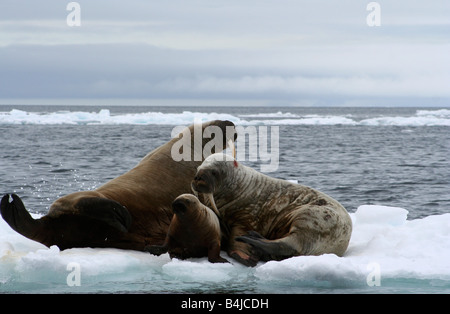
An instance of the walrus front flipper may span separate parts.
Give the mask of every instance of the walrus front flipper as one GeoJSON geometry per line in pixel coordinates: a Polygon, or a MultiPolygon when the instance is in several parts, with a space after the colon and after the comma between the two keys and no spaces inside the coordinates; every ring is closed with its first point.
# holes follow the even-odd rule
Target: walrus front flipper
{"type": "Polygon", "coordinates": [[[130,227],[132,222],[132,218],[127,208],[123,206],[119,203],[113,200],[99,197],[87,197],[79,200],[74,207],[75,207],[80,215],[86,216],[90,218],[102,221],[115,228],[123,232],[127,232],[130,227]]]}
{"type": "Polygon", "coordinates": [[[280,239],[274,240],[268,240],[258,233],[254,231],[250,231],[247,235],[235,237],[236,242],[237,241],[246,243],[252,246],[261,256],[261,260],[280,260],[297,255],[298,255],[297,250],[288,243],[290,239],[289,236],[280,239]]]}
{"type": "Polygon", "coordinates": [[[38,219],[34,220],[26,209],[21,199],[15,194],[11,195],[12,200],[10,202],[10,195],[7,194],[2,198],[0,208],[2,217],[9,225],[12,229],[26,237],[36,241],[40,241],[39,236],[41,232],[42,228],[42,222],[38,219]]]}
{"type": "Polygon", "coordinates": [[[150,254],[154,255],[159,256],[162,254],[167,253],[169,248],[166,242],[164,245],[153,245],[145,247],[145,250],[149,252],[150,254]]]}

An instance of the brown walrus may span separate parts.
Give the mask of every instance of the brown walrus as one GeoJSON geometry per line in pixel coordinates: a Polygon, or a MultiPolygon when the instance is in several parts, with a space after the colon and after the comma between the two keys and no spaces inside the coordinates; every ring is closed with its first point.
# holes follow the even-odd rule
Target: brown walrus
{"type": "MultiPolygon", "coordinates": [[[[221,154],[215,154],[208,157],[198,169],[197,173],[192,183],[193,190],[200,193],[199,198],[212,193],[215,204],[220,212],[220,216],[224,225],[228,226],[229,230],[222,228],[224,235],[228,240],[222,244],[227,248],[229,256],[248,266],[254,266],[260,260],[279,260],[298,255],[317,255],[332,253],[341,256],[345,253],[350,239],[352,228],[351,218],[343,206],[335,200],[321,192],[308,187],[267,176],[239,163],[232,156],[221,154]]],[[[214,207],[207,198],[201,199],[206,205],[214,207]]]]}
{"type": "Polygon", "coordinates": [[[61,250],[74,247],[110,247],[143,251],[146,246],[164,242],[173,215],[171,207],[172,201],[181,194],[191,192],[190,183],[207,152],[203,147],[211,141],[201,133],[201,142],[196,139],[194,144],[194,133],[198,137],[198,128],[202,132],[209,127],[219,127],[224,136],[221,140],[222,147],[213,146],[209,153],[223,150],[226,146],[228,136],[235,140],[236,136],[233,122],[216,120],[200,125],[192,125],[177,137],[156,149],[143,158],[138,165],[126,173],[112,180],[92,191],[77,192],[57,199],[50,207],[48,214],[38,219],[33,219],[18,196],[6,194],[2,199],[0,208],[2,217],[13,229],[26,237],[48,246],[57,245],[61,250]],[[175,161],[172,157],[172,146],[176,145],[177,149],[186,149],[184,145],[179,145],[178,141],[185,140],[187,135],[192,136],[186,139],[193,149],[191,157],[198,156],[203,159],[195,158],[188,160],[175,161]],[[200,153],[195,150],[203,149],[200,153]]]}
{"type": "Polygon", "coordinates": [[[219,220],[217,214],[211,209],[201,203],[198,198],[191,194],[182,194],[174,200],[172,206],[174,214],[165,240],[163,245],[156,245],[148,246],[146,250],[155,255],[160,255],[168,252],[171,258],[187,259],[193,257],[201,257],[208,256],[208,261],[214,263],[223,263],[228,261],[220,256],[221,233],[219,220]]]}

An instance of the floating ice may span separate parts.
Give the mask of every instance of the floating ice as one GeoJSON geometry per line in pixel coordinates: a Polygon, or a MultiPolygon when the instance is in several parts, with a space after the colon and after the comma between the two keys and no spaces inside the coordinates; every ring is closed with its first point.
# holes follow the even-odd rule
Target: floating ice
{"type": "Polygon", "coordinates": [[[393,207],[373,205],[361,205],[353,216],[358,224],[375,224],[388,225],[399,226],[405,224],[406,222],[408,211],[402,208],[397,207],[393,207]]]}
{"type": "Polygon", "coordinates": [[[281,119],[259,120],[253,120],[247,123],[251,124],[274,125],[357,125],[357,122],[349,118],[342,116],[326,116],[312,115],[308,115],[301,118],[295,119],[281,119]]]}
{"type": "Polygon", "coordinates": [[[368,118],[359,120],[351,115],[302,115],[281,112],[269,113],[260,113],[235,115],[223,113],[209,113],[185,111],[181,113],[170,113],[154,112],[132,113],[113,114],[107,109],[103,109],[98,112],[64,111],[37,113],[14,109],[8,112],[0,112],[0,124],[27,124],[50,125],[66,124],[81,125],[115,125],[119,124],[140,125],[189,125],[195,120],[203,122],[217,119],[228,120],[240,125],[353,125],[384,126],[388,125],[401,126],[450,126],[450,110],[446,109],[432,110],[417,110],[413,116],[384,116],[368,118]],[[257,118],[249,120],[245,118],[257,118]]]}
{"type": "Polygon", "coordinates": [[[299,256],[280,261],[261,262],[254,268],[245,267],[232,260],[222,251],[222,255],[232,263],[226,264],[210,264],[206,258],[189,259],[184,261],[176,259],[171,260],[167,253],[157,257],[146,253],[113,249],[78,248],[61,251],[55,246],[49,248],[25,238],[12,230],[4,221],[0,219],[0,292],[139,292],[249,292],[272,293],[325,292],[403,292],[450,292],[450,214],[435,215],[413,220],[407,220],[407,210],[401,208],[376,205],[362,205],[352,214],[353,232],[348,250],[343,257],[327,254],[319,256],[299,256]],[[68,286],[66,280],[71,271],[66,269],[69,263],[77,263],[80,267],[80,286],[68,286]],[[373,276],[378,276],[379,285],[369,286],[373,276]]]}
{"type": "Polygon", "coordinates": [[[110,125],[124,124],[137,125],[185,125],[193,123],[194,120],[203,122],[217,119],[226,120],[230,120],[234,122],[240,121],[240,119],[230,114],[204,113],[185,111],[181,113],[163,113],[159,112],[131,113],[112,115],[108,109],[103,109],[98,112],[84,112],[78,111],[74,112],[68,111],[63,111],[43,113],[30,112],[14,109],[9,112],[0,112],[0,124],[20,124],[53,125],[65,124],[84,125],[88,124],[91,125],[99,124],[110,125]]]}
{"type": "Polygon", "coordinates": [[[437,110],[417,110],[416,114],[419,116],[431,116],[446,117],[450,117],[450,109],[441,109],[437,110]]]}
{"type": "Polygon", "coordinates": [[[299,118],[300,116],[296,114],[288,113],[290,112],[284,113],[283,113],[280,111],[279,111],[275,113],[265,113],[247,114],[243,114],[239,115],[240,117],[261,118],[299,118]]]}

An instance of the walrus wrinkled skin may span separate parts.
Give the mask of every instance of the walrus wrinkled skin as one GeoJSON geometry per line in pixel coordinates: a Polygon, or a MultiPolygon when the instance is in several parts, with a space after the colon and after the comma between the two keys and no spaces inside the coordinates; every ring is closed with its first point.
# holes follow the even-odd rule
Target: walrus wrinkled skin
{"type": "Polygon", "coordinates": [[[270,177],[239,163],[231,156],[222,154],[215,154],[208,157],[198,169],[197,173],[192,183],[193,190],[199,193],[199,199],[209,207],[208,198],[204,196],[212,193],[223,224],[229,228],[222,228],[223,236],[228,240],[223,240],[222,246],[227,249],[228,255],[247,266],[255,266],[259,260],[280,260],[294,256],[303,255],[319,255],[329,253],[333,253],[340,256],[344,254],[348,246],[352,230],[352,221],[344,207],[335,200],[323,193],[309,187],[270,177]]]}
{"type": "MultiPolygon", "coordinates": [[[[57,199],[50,207],[48,214],[38,219],[33,219],[18,196],[6,194],[2,199],[0,208],[2,217],[14,230],[26,237],[48,246],[57,245],[61,250],[76,247],[108,247],[143,251],[146,246],[160,244],[164,242],[173,215],[171,207],[173,200],[181,194],[191,192],[191,182],[202,160],[195,161],[193,149],[191,161],[174,161],[171,155],[172,146],[178,141],[183,139],[183,134],[191,134],[191,147],[194,147],[194,125],[190,125],[190,133],[183,133],[151,152],[141,160],[139,164],[126,173],[112,180],[92,191],[77,192],[57,199]]],[[[217,120],[202,124],[202,131],[209,126],[218,126],[224,134],[222,147],[217,147],[217,151],[225,149],[227,141],[226,136],[230,136],[234,142],[237,136],[232,122],[217,120]]],[[[202,149],[210,139],[202,138],[202,149]]]]}
{"type": "Polygon", "coordinates": [[[162,245],[151,245],[145,249],[154,255],[160,255],[168,252],[171,258],[185,259],[193,257],[202,257],[207,256],[210,263],[224,263],[228,261],[220,256],[221,233],[219,220],[217,215],[211,209],[200,202],[194,195],[188,194],[182,194],[174,200],[172,206],[174,214],[165,241],[162,245]]]}

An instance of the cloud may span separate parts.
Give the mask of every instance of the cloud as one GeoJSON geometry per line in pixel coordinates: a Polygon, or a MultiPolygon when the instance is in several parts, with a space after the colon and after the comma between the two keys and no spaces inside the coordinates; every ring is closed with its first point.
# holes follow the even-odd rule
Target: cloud
{"type": "Polygon", "coordinates": [[[366,4],[356,0],[333,2],[321,0],[309,1],[290,0],[280,3],[272,0],[250,1],[208,1],[204,0],[163,2],[159,1],[79,1],[82,9],[82,27],[69,27],[66,23],[66,3],[50,0],[29,3],[21,0],[5,0],[0,6],[0,92],[3,97],[81,97],[208,98],[287,99],[298,101],[304,98],[318,99],[338,97],[343,98],[399,97],[450,98],[447,84],[450,80],[450,46],[448,42],[450,5],[441,1],[435,6],[415,0],[382,3],[381,27],[368,27],[366,23],[366,4]]]}
{"type": "Polygon", "coordinates": [[[171,94],[202,97],[202,95],[219,97],[224,96],[237,98],[241,97],[264,98],[300,98],[304,96],[320,95],[321,97],[330,96],[375,97],[387,96],[396,97],[408,96],[413,97],[426,97],[432,95],[436,97],[450,97],[450,92],[446,87],[450,77],[449,75],[442,77],[430,76],[395,78],[345,77],[306,77],[298,76],[292,77],[268,76],[218,77],[181,77],[173,78],[152,84],[147,81],[129,81],[124,83],[117,81],[103,81],[95,83],[95,89],[106,94],[131,91],[142,96],[150,96],[150,94],[167,95],[171,94]]]}

